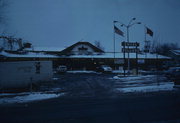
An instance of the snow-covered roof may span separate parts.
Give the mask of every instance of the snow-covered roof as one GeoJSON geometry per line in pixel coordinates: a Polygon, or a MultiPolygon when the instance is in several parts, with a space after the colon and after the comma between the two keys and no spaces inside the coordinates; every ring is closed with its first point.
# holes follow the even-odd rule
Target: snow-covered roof
{"type": "MultiPolygon", "coordinates": [[[[89,48],[90,49],[94,52],[103,53],[105,52],[101,49],[95,46],[89,42],[78,42],[68,47],[62,51],[63,54],[67,54],[71,53],[73,49],[75,49],[79,46],[81,46],[83,49],[84,47],[84,45],[87,49],[86,48],[87,52],[89,48]]],[[[80,47],[78,48],[79,50],[80,47]]]]}
{"type": "Polygon", "coordinates": [[[22,58],[56,58],[59,56],[47,54],[42,53],[38,53],[28,52],[24,54],[13,54],[15,53],[11,54],[13,53],[7,53],[9,52],[2,51],[1,53],[0,51],[0,55],[7,57],[11,57],[22,58]]]}
{"type": "Polygon", "coordinates": [[[44,51],[55,52],[59,52],[65,49],[66,48],[54,47],[35,47],[31,48],[26,48],[23,50],[28,51],[42,51],[40,52],[44,51]]]}
{"type": "MultiPolygon", "coordinates": [[[[72,55],[68,57],[72,58],[114,58],[114,53],[103,53],[105,54],[97,55],[72,55]]],[[[156,58],[161,59],[170,59],[172,58],[160,55],[153,54],[147,53],[146,55],[144,54],[138,54],[138,58],[144,59],[148,58],[146,59],[158,59],[156,58]]],[[[115,58],[124,58],[123,53],[115,53],[115,58]]],[[[134,53],[130,53],[130,58],[136,58],[136,54],[134,53]]],[[[125,57],[127,58],[127,52],[125,57]]]]}
{"type": "MultiPolygon", "coordinates": [[[[10,53],[3,51],[1,53],[0,51],[0,55],[7,57],[14,57],[21,58],[19,57],[25,58],[23,57],[29,58],[27,57],[32,58],[114,58],[114,53],[105,53],[101,54],[85,55],[78,55],[62,56],[53,55],[49,54],[41,53],[28,52],[24,54],[18,54],[10,53]]],[[[168,57],[160,55],[152,54],[148,53],[147,55],[143,54],[138,54],[138,58],[143,59],[158,59],[156,58],[161,59],[170,59],[170,57],[168,57]]],[[[115,56],[115,58],[123,58],[123,53],[116,53],[115,56]]],[[[130,53],[130,58],[136,58],[136,54],[134,53],[130,53]]],[[[126,53],[126,57],[127,59],[127,55],[126,53]]]]}

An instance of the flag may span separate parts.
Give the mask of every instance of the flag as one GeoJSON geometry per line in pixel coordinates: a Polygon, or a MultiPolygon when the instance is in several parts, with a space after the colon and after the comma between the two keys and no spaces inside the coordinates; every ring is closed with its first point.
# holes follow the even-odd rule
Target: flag
{"type": "Polygon", "coordinates": [[[116,33],[124,37],[124,32],[123,32],[115,26],[114,25],[114,29],[115,33],[116,33]]]}
{"type": "Polygon", "coordinates": [[[153,37],[153,31],[147,27],[146,28],[146,34],[148,34],[153,37]]]}

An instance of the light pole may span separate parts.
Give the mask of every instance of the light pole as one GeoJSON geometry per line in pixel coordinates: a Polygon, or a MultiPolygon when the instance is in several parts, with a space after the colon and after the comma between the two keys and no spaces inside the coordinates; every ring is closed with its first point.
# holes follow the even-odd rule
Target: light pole
{"type": "MultiPolygon", "coordinates": [[[[132,18],[129,22],[128,25],[126,25],[122,23],[121,22],[121,26],[122,26],[126,27],[127,31],[127,42],[129,43],[129,28],[136,24],[141,24],[141,22],[137,22],[131,23],[136,20],[136,18],[132,18]]],[[[128,75],[130,72],[130,65],[129,52],[129,45],[128,46],[128,75]]]]}

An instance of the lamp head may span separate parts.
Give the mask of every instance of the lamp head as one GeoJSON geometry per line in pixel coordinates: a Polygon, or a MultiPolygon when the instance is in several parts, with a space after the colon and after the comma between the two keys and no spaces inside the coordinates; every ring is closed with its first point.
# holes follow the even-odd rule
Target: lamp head
{"type": "Polygon", "coordinates": [[[132,20],[136,20],[136,18],[132,18],[132,20]]]}

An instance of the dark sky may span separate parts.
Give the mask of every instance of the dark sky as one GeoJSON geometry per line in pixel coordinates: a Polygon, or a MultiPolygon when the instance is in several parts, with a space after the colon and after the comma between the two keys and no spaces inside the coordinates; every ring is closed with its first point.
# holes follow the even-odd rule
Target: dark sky
{"type": "MultiPolygon", "coordinates": [[[[131,18],[136,17],[138,21],[142,22],[142,25],[135,25],[130,28],[130,41],[134,41],[143,42],[144,38],[144,24],[145,24],[154,31],[154,37],[146,36],[150,40],[157,39],[161,42],[176,42],[180,41],[180,0],[9,0],[8,13],[8,23],[6,28],[7,32],[16,36],[17,37],[21,37],[32,42],[36,46],[42,46],[61,47],[65,47],[69,46],[78,41],[88,41],[92,43],[96,40],[100,41],[104,47],[106,51],[112,51],[113,47],[113,20],[117,20],[127,24],[131,18]]],[[[116,35],[116,47],[119,51],[120,42],[127,39],[126,38],[116,35]]],[[[120,29],[125,32],[125,28],[117,24],[120,29]]]]}

